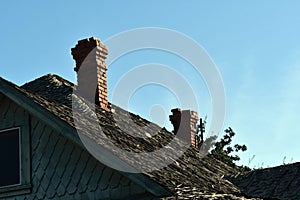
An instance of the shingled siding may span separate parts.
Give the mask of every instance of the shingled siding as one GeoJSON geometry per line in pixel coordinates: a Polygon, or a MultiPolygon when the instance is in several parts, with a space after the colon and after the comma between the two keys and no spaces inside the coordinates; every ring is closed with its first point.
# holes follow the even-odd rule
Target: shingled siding
{"type": "MultiPolygon", "coordinates": [[[[22,143],[26,145],[19,145],[19,164],[20,169],[19,170],[19,174],[21,178],[19,184],[11,185],[7,187],[0,187],[0,199],[12,194],[15,195],[25,194],[29,192],[31,187],[30,181],[31,173],[30,168],[30,164],[29,157],[30,159],[29,137],[30,139],[29,130],[29,114],[15,105],[14,103],[10,101],[6,98],[0,92],[0,128],[1,132],[7,130],[18,129],[19,135],[19,143],[22,143]]],[[[0,166],[1,164],[0,170],[7,170],[12,167],[8,165],[12,164],[8,158],[9,157],[12,157],[12,159],[18,159],[15,157],[14,151],[9,155],[11,149],[4,151],[2,147],[0,156],[6,154],[7,157],[0,157],[0,166]]],[[[17,171],[12,170],[12,171],[1,172],[7,174],[14,173],[11,177],[18,176],[17,171]]],[[[0,174],[0,180],[2,178],[0,174]]],[[[14,169],[13,165],[12,169],[14,169]]]]}
{"type": "MultiPolygon", "coordinates": [[[[133,199],[144,198],[148,196],[145,190],[116,171],[105,166],[92,157],[87,151],[74,144],[48,126],[43,123],[33,116],[30,116],[31,156],[31,180],[32,188],[30,194],[8,197],[5,199],[75,199],[133,199]]],[[[24,110],[5,97],[0,102],[0,119],[4,119],[12,121],[20,117],[20,113],[24,113],[24,110]]]]}

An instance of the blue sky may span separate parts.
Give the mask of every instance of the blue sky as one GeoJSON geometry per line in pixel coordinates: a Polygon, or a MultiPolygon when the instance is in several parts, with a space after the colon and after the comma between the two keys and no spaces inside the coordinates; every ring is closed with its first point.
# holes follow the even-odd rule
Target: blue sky
{"type": "MultiPolygon", "coordinates": [[[[300,161],[300,150],[298,146],[300,141],[300,129],[298,125],[300,118],[300,96],[299,92],[300,78],[300,1],[189,1],[132,1],[48,1],[43,3],[38,1],[1,1],[0,23],[1,27],[0,36],[0,76],[20,85],[48,73],[57,74],[75,83],[76,77],[73,70],[74,64],[70,51],[79,39],[95,36],[104,40],[120,32],[135,28],[148,27],[160,27],[176,30],[192,38],[205,48],[217,66],[222,76],[226,93],[226,116],[224,128],[231,126],[236,132],[235,142],[244,143],[248,146],[248,152],[240,154],[243,164],[248,164],[248,160],[254,155],[256,156],[249,166],[254,167],[262,166],[264,167],[282,164],[285,156],[287,161],[300,161]]],[[[203,116],[207,115],[209,122],[211,113],[210,97],[203,80],[194,73],[189,64],[170,54],[154,51],[145,51],[130,54],[114,63],[108,71],[109,91],[111,91],[122,75],[138,65],[153,62],[169,65],[184,75],[189,80],[197,94],[199,102],[199,113],[203,116]]],[[[177,105],[171,93],[160,87],[152,85],[142,88],[134,94],[130,102],[130,109],[147,118],[152,111],[154,120],[168,127],[169,108],[177,105]],[[164,120],[161,116],[166,116],[165,125],[164,120]],[[152,105],[161,105],[165,111],[159,106],[152,105]]]]}

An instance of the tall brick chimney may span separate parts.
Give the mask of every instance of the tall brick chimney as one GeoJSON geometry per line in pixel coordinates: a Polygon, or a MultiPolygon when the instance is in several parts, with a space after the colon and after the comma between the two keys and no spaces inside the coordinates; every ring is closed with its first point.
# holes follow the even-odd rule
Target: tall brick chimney
{"type": "Polygon", "coordinates": [[[72,54],[73,58],[76,62],[76,66],[73,70],[77,72],[77,92],[83,97],[89,101],[94,102],[102,108],[108,110],[108,101],[107,86],[106,73],[107,67],[105,61],[108,54],[108,50],[106,46],[101,42],[99,38],[92,37],[90,38],[81,40],[77,43],[75,47],[71,49],[72,54]]]}
{"type": "Polygon", "coordinates": [[[180,138],[189,143],[194,147],[198,149],[199,145],[198,143],[197,128],[196,126],[198,121],[198,113],[194,111],[188,110],[183,110],[182,112],[180,108],[171,109],[172,115],[168,116],[174,128],[173,132],[180,138]]]}

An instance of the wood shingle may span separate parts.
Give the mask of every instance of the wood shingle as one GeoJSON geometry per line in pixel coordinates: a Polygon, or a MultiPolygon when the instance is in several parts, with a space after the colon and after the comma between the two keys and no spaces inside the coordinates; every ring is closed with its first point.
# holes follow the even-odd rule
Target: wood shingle
{"type": "MultiPolygon", "coordinates": [[[[59,169],[55,174],[53,182],[65,185],[66,194],[72,195],[79,193],[110,190],[131,191],[130,194],[133,195],[134,191],[145,193],[146,189],[136,189],[141,187],[137,185],[106,167],[101,168],[87,165],[91,160],[81,154],[87,154],[83,152],[80,153],[78,148],[70,147],[69,142],[65,143],[65,148],[62,148],[62,144],[55,139],[49,141],[51,134],[57,133],[50,133],[45,130],[43,136],[38,138],[37,142],[44,141],[40,144],[40,148],[36,148],[40,159],[43,154],[42,149],[49,148],[53,148],[40,164],[34,163],[35,169],[39,164],[44,169],[50,166],[59,169]],[[58,165],[49,165],[49,160],[53,157],[53,163],[58,162],[58,165]],[[67,166],[67,170],[61,170],[62,166],[67,166]],[[89,177],[93,170],[93,176],[89,177]],[[63,153],[59,154],[61,148],[63,153]],[[61,182],[57,179],[61,177],[61,182]],[[83,185],[78,185],[80,181],[83,185]],[[96,183],[99,183],[98,187],[96,183]]],[[[227,174],[236,172],[225,165],[210,158],[202,159],[197,158],[197,152],[191,147],[186,153],[182,159],[159,171],[143,174],[162,185],[171,191],[176,192],[178,185],[185,185],[185,187],[191,187],[193,186],[204,193],[209,193],[213,192],[238,194],[242,195],[237,188],[228,181],[218,178],[227,174]]],[[[74,126],[72,115],[70,99],[71,94],[74,88],[73,84],[55,75],[47,75],[25,85],[20,90],[26,94],[29,98],[33,98],[34,102],[41,106],[69,125],[74,126]],[[56,93],[62,93],[65,95],[59,95],[56,93]]],[[[141,141],[126,135],[116,126],[112,119],[111,114],[98,108],[98,113],[103,125],[109,132],[112,139],[122,146],[122,148],[139,152],[146,150],[151,151],[172,139],[172,134],[163,129],[161,135],[153,141],[141,141]],[[119,136],[124,134],[124,138],[119,136]],[[114,133],[115,129],[118,132],[114,133]]],[[[150,122],[141,118],[137,115],[131,115],[136,122],[140,124],[149,124],[150,122]]],[[[37,177],[43,178],[45,171],[38,170],[40,176],[37,177]]],[[[116,107],[117,112],[124,113],[121,109],[116,107]]],[[[158,128],[154,124],[148,127],[158,128]]],[[[61,187],[59,191],[64,191],[61,187]]],[[[49,183],[52,183],[50,178],[49,183]]],[[[35,124],[34,127],[39,126],[35,124]]],[[[58,189],[59,187],[53,188],[58,189]]]]}
{"type": "MultiPolygon", "coordinates": [[[[178,159],[163,168],[152,171],[147,171],[138,174],[122,172],[109,167],[100,162],[87,151],[78,136],[73,118],[72,105],[73,92],[77,89],[73,84],[58,76],[49,74],[26,84],[21,87],[0,78],[0,99],[1,104],[0,111],[3,127],[8,123],[6,119],[14,119],[29,113],[29,117],[31,140],[30,144],[31,152],[31,193],[22,195],[7,197],[6,199],[130,199],[155,199],[159,198],[166,199],[242,199],[277,198],[282,199],[286,198],[295,199],[300,196],[299,181],[300,168],[299,164],[285,166],[277,168],[264,170],[257,170],[245,175],[235,176],[238,172],[223,163],[210,157],[200,158],[198,151],[191,147],[178,159]],[[227,177],[231,177],[228,182],[227,177]],[[271,184],[275,182],[279,184],[271,184]]],[[[126,126],[133,134],[129,135],[117,126],[113,115],[126,116],[127,112],[117,106],[109,105],[114,107],[113,112],[96,107],[96,114],[105,134],[115,145],[124,150],[134,152],[149,152],[154,151],[169,143],[173,139],[174,135],[166,130],[130,112],[130,117],[136,124],[147,125],[148,129],[145,130],[138,126],[130,129],[130,123],[126,126]],[[136,138],[131,136],[158,129],[160,130],[158,134],[150,138],[136,138]]],[[[96,129],[91,119],[83,119],[81,123],[84,134],[104,149],[108,149],[107,145],[101,137],[89,133],[96,129]]],[[[133,166],[140,162],[152,164],[150,160],[142,158],[131,161],[122,154],[117,160],[121,165],[128,161],[125,166],[133,166]]],[[[157,156],[158,162],[170,154],[157,156]]],[[[124,118],[120,118],[124,124],[128,123],[124,118]]],[[[113,152],[103,151],[103,154],[108,154],[113,152]]],[[[169,149],[170,153],[175,149],[169,149]]]]}

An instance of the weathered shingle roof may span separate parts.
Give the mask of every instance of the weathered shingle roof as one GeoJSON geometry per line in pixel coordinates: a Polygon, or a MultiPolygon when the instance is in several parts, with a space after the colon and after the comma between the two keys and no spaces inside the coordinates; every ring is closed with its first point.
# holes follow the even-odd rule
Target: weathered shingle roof
{"type": "Polygon", "coordinates": [[[270,168],[254,170],[250,172],[243,175],[240,175],[231,179],[229,179],[247,194],[252,195],[264,198],[290,199],[300,199],[300,163],[295,163],[293,164],[283,165],[281,166],[270,168]]]}
{"type": "MultiPolygon", "coordinates": [[[[191,198],[200,199],[221,199],[225,197],[228,199],[249,199],[244,197],[242,192],[230,182],[223,177],[235,174],[235,170],[224,164],[210,157],[200,158],[196,149],[190,147],[180,158],[164,168],[150,172],[144,172],[145,175],[173,193],[174,198],[187,199],[191,198]]],[[[59,76],[49,74],[26,84],[20,87],[8,82],[11,86],[18,90],[31,99],[37,104],[71,127],[75,127],[72,110],[72,101],[74,85],[59,76]]],[[[119,147],[128,151],[137,152],[149,152],[161,147],[172,139],[173,135],[164,128],[160,129],[159,134],[149,138],[137,138],[127,134],[118,127],[115,122],[111,112],[106,111],[96,106],[97,116],[105,134],[119,147]]],[[[83,133],[95,141],[101,146],[106,147],[105,140],[97,135],[90,134],[90,130],[97,130],[92,121],[84,118],[81,122],[83,133]]],[[[136,115],[130,114],[133,121],[142,126],[147,124],[150,129],[154,129],[158,126],[136,115]]],[[[124,116],[127,112],[114,105],[114,112],[124,116]]],[[[130,130],[134,133],[141,134],[142,129],[137,128],[130,130]]],[[[152,162],[149,160],[141,158],[133,162],[152,162]]],[[[78,137],[76,134],[69,136],[78,142],[78,137]]],[[[121,154],[121,159],[127,160],[125,155],[121,154]]],[[[128,163],[133,166],[137,163],[128,163]]],[[[170,149],[170,153],[176,149],[170,149]]],[[[161,155],[163,157],[168,155],[161,155]]]]}

